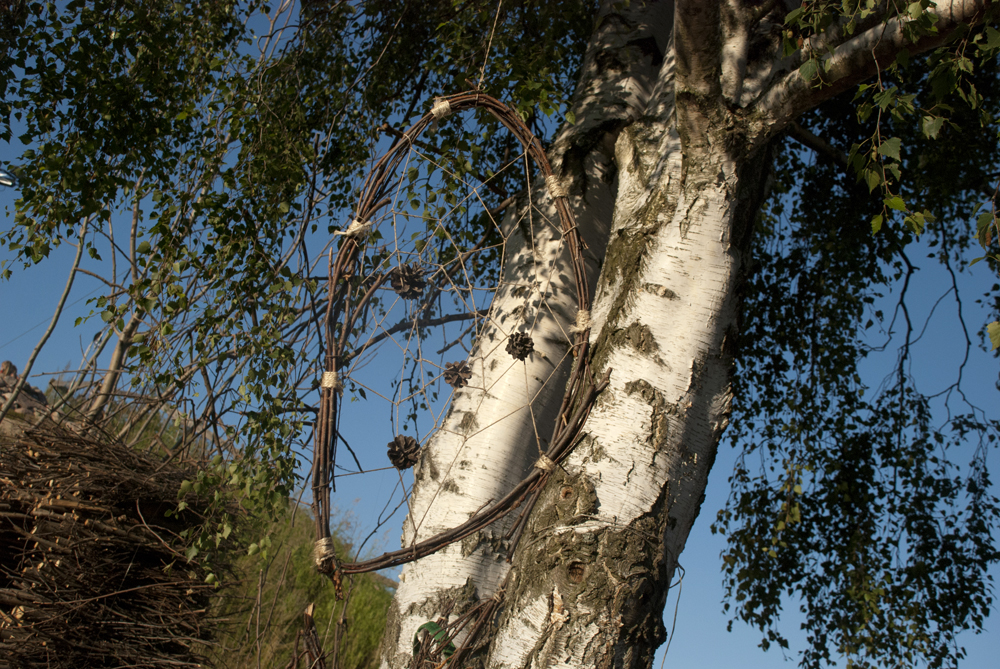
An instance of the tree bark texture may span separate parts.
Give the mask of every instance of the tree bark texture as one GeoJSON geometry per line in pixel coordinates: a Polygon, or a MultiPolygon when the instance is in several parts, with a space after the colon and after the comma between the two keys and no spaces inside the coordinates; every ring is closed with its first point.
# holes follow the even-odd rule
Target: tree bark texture
{"type": "MultiPolygon", "coordinates": [[[[537,183],[516,212],[502,222],[506,244],[501,287],[492,305],[490,322],[469,362],[473,375],[468,386],[458,391],[442,428],[429,443],[415,469],[415,482],[403,535],[403,547],[461,523],[480,508],[510,491],[530,470],[551,432],[573,359],[567,354],[577,313],[568,250],[559,231],[544,184],[537,183]],[[536,350],[524,363],[513,360],[504,347],[511,332],[530,333],[536,350]]],[[[607,13],[588,50],[573,108],[580,122],[564,129],[553,143],[549,159],[570,192],[578,225],[587,248],[588,283],[595,285],[606,246],[618,184],[614,150],[617,135],[644,110],[660,64],[663,44],[657,45],[655,34],[667,35],[624,11],[607,13]]],[[[509,569],[507,546],[501,538],[510,525],[502,523],[404,568],[390,613],[383,645],[383,666],[408,667],[416,628],[447,611],[457,616],[478,600],[493,595],[509,569]]]]}
{"type": "Polygon", "coordinates": [[[516,576],[501,625],[492,645],[489,666],[649,666],[656,648],[665,640],[662,612],[671,578],[700,506],[720,436],[728,420],[731,400],[730,373],[738,330],[739,296],[752,220],[761,197],[768,164],[766,155],[742,159],[728,153],[722,132],[685,156],[677,130],[667,118],[637,122],[620,135],[615,149],[620,171],[619,199],[595,304],[594,368],[612,368],[611,384],[601,395],[587,425],[587,434],[549,486],[531,519],[531,532],[513,560],[516,576]]]}
{"type": "MultiPolygon", "coordinates": [[[[780,40],[767,42],[749,59],[752,30],[768,29],[749,3],[715,0],[678,0],[674,2],[633,2],[628,9],[606,9],[588,48],[573,107],[578,123],[563,130],[550,150],[554,169],[572,182],[572,201],[598,276],[591,318],[592,368],[597,375],[611,368],[611,384],[598,398],[580,443],[544,489],[514,556],[498,539],[504,527],[406,567],[383,648],[383,667],[407,667],[417,626],[438,616],[452,620],[474,602],[492,596],[506,577],[504,608],[489,633],[489,650],[476,660],[488,667],[648,667],[666,635],[661,615],[678,560],[699,510],[732,400],[730,379],[739,327],[741,298],[754,220],[767,190],[773,136],[798,114],[874,73],[871,45],[883,23],[850,38],[830,30],[833,64],[832,84],[821,88],[801,80],[797,60],[780,57],[780,40]]],[[[557,232],[509,245],[503,290],[494,304],[496,329],[475,354],[475,385],[456,402],[445,431],[431,444],[419,467],[404,543],[459,523],[489,500],[498,498],[528,472],[550,427],[569,366],[562,337],[572,320],[569,303],[557,302],[557,270],[544,275],[552,284],[544,301],[534,296],[522,304],[514,295],[524,263],[557,267],[564,261],[557,232]],[[545,343],[523,372],[489,351],[522,313],[535,320],[545,343]]],[[[942,27],[972,20],[987,2],[938,3],[942,27]]],[[[909,48],[913,52],[934,46],[931,40],[909,48]]],[[[887,35],[894,40],[899,30],[890,25],[887,35]]]]}

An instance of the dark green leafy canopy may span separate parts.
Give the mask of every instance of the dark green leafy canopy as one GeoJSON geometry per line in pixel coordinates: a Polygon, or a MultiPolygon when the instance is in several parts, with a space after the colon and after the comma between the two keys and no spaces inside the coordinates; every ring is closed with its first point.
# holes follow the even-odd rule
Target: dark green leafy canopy
{"type": "MultiPolygon", "coordinates": [[[[881,89],[838,97],[800,121],[776,166],[775,195],[758,221],[738,365],[736,401],[729,440],[741,450],[731,496],[715,527],[728,535],[723,568],[734,616],[760,628],[763,646],[788,644],[775,625],[784,600],[800,598],[808,642],[802,665],[816,668],[845,654],[852,666],[955,666],[962,655],[955,635],[966,629],[980,630],[992,604],[992,583],[985,570],[1000,559],[995,538],[1000,508],[985,465],[999,438],[992,398],[967,395],[958,369],[951,387],[925,389],[911,353],[925,328],[912,314],[944,294],[940,309],[960,307],[974,298],[960,292],[958,278],[978,245],[969,223],[979,206],[996,194],[999,150],[995,113],[1000,104],[995,51],[971,72],[945,70],[948,54],[934,54],[882,75],[881,89]],[[939,265],[943,279],[933,295],[919,294],[912,284],[919,265],[939,265]],[[881,163],[861,165],[860,177],[847,166],[852,146],[883,146],[881,163]],[[886,200],[899,196],[913,210],[929,214],[919,227],[902,212],[887,211],[886,200]],[[870,183],[864,170],[883,167],[888,197],[879,178],[870,183]],[[914,109],[934,109],[941,123],[913,114],[914,109]],[[867,221],[886,215],[880,233],[873,235],[867,221]]],[[[962,321],[964,337],[952,343],[959,357],[981,343],[980,323],[962,321]]],[[[997,287],[985,296],[995,305],[997,287]]]]}

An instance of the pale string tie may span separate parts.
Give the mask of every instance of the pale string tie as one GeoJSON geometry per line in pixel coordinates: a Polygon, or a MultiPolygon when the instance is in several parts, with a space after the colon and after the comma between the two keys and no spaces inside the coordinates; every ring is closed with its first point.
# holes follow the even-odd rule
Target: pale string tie
{"type": "Polygon", "coordinates": [[[367,233],[372,228],[372,221],[365,222],[355,219],[346,230],[340,231],[335,231],[333,234],[337,236],[357,237],[367,233]]]}
{"type": "Polygon", "coordinates": [[[568,190],[564,182],[558,177],[558,176],[554,175],[548,175],[545,180],[548,193],[554,199],[562,197],[568,197],[568,190]]]}
{"type": "Polygon", "coordinates": [[[321,566],[326,559],[334,555],[334,541],[332,537],[329,537],[320,539],[315,542],[312,554],[315,566],[321,566]]]}
{"type": "Polygon", "coordinates": [[[440,98],[436,98],[432,107],[431,112],[435,119],[439,120],[451,114],[452,111],[450,103],[446,99],[440,98]]]}
{"type": "Polygon", "coordinates": [[[538,459],[534,465],[534,467],[541,470],[546,472],[550,472],[554,470],[556,466],[556,463],[545,455],[543,453],[538,459]]]}
{"type": "Polygon", "coordinates": [[[584,332],[591,328],[592,324],[589,310],[578,310],[575,324],[570,327],[570,332],[574,334],[584,332]]]}
{"type": "Polygon", "coordinates": [[[322,375],[320,384],[322,388],[329,388],[340,389],[342,386],[337,372],[333,371],[325,371],[322,375]]]}

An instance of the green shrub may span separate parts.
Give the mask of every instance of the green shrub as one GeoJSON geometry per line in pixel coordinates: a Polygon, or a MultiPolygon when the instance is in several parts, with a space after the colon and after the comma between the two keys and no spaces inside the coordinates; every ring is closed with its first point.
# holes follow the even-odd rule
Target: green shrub
{"type": "MultiPolygon", "coordinates": [[[[316,606],[313,614],[321,647],[328,656],[336,652],[338,669],[360,669],[378,666],[378,650],[394,585],[392,581],[377,574],[367,574],[344,581],[345,601],[337,601],[331,581],[315,571],[311,556],[314,538],[314,523],[309,514],[299,508],[261,527],[259,535],[270,537],[271,545],[268,559],[247,555],[235,560],[234,583],[225,583],[211,614],[222,619],[224,631],[210,657],[212,666],[229,669],[288,666],[296,645],[296,636],[302,628],[303,614],[310,602],[316,606]]],[[[342,526],[334,535],[338,557],[347,559],[351,549],[342,526]]],[[[297,649],[304,650],[301,641],[297,649]]],[[[327,666],[335,666],[328,659],[327,666]]]]}

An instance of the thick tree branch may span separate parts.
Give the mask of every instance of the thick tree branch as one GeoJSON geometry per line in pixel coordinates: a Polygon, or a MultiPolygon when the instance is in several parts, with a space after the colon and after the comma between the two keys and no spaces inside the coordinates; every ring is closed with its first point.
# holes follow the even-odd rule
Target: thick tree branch
{"type": "Polygon", "coordinates": [[[784,129],[790,121],[803,112],[875,75],[878,71],[890,64],[904,48],[914,55],[935,48],[946,42],[957,28],[963,25],[974,25],[982,20],[993,0],[941,0],[936,7],[929,8],[937,17],[937,33],[923,37],[914,43],[905,36],[902,19],[893,18],[862,33],[838,46],[830,57],[828,70],[822,75],[825,85],[817,86],[814,82],[805,80],[797,70],[788,74],[763,95],[755,107],[768,117],[767,127],[757,140],[758,144],[784,129]]]}
{"type": "Polygon", "coordinates": [[[849,162],[848,155],[825,140],[802,126],[797,122],[794,121],[789,124],[788,131],[789,135],[803,145],[819,154],[824,156],[846,168],[849,166],[849,162]]]}
{"type": "Polygon", "coordinates": [[[722,63],[721,81],[722,93],[726,100],[732,104],[738,104],[742,93],[746,74],[751,32],[755,26],[755,11],[746,7],[738,0],[727,0],[722,15],[725,32],[725,37],[722,47],[722,63]]]}
{"type": "Polygon", "coordinates": [[[720,19],[720,0],[677,0],[675,5],[674,26],[677,86],[678,93],[689,93],[701,96],[717,97],[721,89],[720,71],[722,59],[720,19]]]}
{"type": "Polygon", "coordinates": [[[99,419],[117,384],[127,352],[132,343],[134,334],[142,321],[141,313],[138,308],[133,313],[120,336],[101,386],[87,413],[86,419],[90,424],[99,419]]]}

